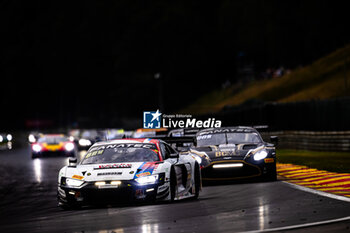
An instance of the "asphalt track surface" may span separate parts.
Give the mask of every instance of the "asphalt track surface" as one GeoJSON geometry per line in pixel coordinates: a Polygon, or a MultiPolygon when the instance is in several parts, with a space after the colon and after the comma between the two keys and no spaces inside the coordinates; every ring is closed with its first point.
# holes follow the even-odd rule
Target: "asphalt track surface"
{"type": "Polygon", "coordinates": [[[205,186],[200,194],[199,200],[191,200],[172,203],[142,204],[128,204],[124,205],[91,207],[74,210],[65,211],[58,207],[56,199],[57,185],[57,177],[59,169],[67,163],[67,158],[59,157],[40,158],[32,160],[28,148],[5,151],[0,151],[0,232],[114,232],[118,233],[131,232],[232,232],[266,231],[271,228],[278,231],[299,232],[350,232],[350,220],[328,223],[327,220],[337,219],[350,216],[350,202],[341,201],[296,189],[282,181],[270,182],[244,182],[205,186]],[[286,229],[282,227],[296,226],[301,224],[302,228],[292,229],[286,229]],[[307,223],[324,223],[309,227],[307,223]]]}

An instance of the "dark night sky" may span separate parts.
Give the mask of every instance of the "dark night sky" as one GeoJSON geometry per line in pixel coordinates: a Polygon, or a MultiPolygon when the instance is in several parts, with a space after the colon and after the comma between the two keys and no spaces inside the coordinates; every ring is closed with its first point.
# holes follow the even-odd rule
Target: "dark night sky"
{"type": "Polygon", "coordinates": [[[204,93],[218,87],[227,80],[233,82],[237,80],[237,68],[240,61],[237,55],[244,53],[244,63],[254,63],[256,73],[270,67],[284,66],[290,68],[306,64],[348,43],[350,39],[350,21],[348,15],[348,7],[340,1],[317,0],[307,1],[271,1],[253,0],[231,1],[227,0],[206,2],[200,1],[129,1],[69,1],[25,1],[13,0],[0,2],[1,50],[1,128],[24,128],[25,119],[53,119],[57,127],[86,119],[90,122],[101,122],[98,126],[118,127],[118,119],[125,117],[139,118],[144,110],[154,110],[158,108],[159,85],[163,87],[164,107],[166,112],[174,112],[204,93]],[[161,81],[154,79],[154,73],[161,73],[161,81]]]}

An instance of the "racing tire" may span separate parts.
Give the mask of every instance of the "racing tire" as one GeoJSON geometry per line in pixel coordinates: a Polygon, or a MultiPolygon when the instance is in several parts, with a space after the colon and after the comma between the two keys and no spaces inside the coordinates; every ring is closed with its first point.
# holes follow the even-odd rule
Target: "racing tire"
{"type": "Polygon", "coordinates": [[[64,210],[80,209],[81,208],[81,204],[76,203],[72,203],[66,200],[67,201],[62,201],[60,196],[59,195],[58,191],[57,194],[58,206],[64,210]]]}
{"type": "Polygon", "coordinates": [[[150,196],[147,201],[146,203],[151,204],[151,205],[156,203],[157,201],[156,194],[155,194],[151,196],[150,196]]]}
{"type": "Polygon", "coordinates": [[[170,178],[170,202],[174,202],[176,194],[177,179],[174,167],[171,167],[170,178]]]}
{"type": "Polygon", "coordinates": [[[268,172],[264,177],[264,181],[271,181],[269,182],[273,181],[276,181],[277,179],[277,174],[276,165],[274,165],[273,169],[270,169],[272,170],[268,172]]]}
{"type": "Polygon", "coordinates": [[[76,210],[81,208],[81,205],[74,203],[76,204],[68,203],[62,203],[58,205],[60,206],[58,207],[60,207],[64,210],[71,210],[75,209],[76,210]]]}
{"type": "Polygon", "coordinates": [[[70,205],[66,204],[61,204],[58,206],[64,210],[71,210],[72,208],[70,205]]]}
{"type": "Polygon", "coordinates": [[[193,175],[195,175],[194,179],[195,177],[195,182],[194,187],[195,185],[195,191],[193,199],[198,199],[200,190],[201,188],[201,179],[200,168],[197,162],[195,164],[195,174],[193,175]]]}

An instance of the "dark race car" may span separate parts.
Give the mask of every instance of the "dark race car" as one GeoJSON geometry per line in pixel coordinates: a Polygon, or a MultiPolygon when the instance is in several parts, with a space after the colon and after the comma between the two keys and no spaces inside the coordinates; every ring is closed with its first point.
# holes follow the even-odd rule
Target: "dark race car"
{"type": "Polygon", "coordinates": [[[13,138],[11,134],[5,133],[0,133],[0,150],[5,149],[12,149],[12,142],[13,138]]]}
{"type": "MultiPolygon", "coordinates": [[[[274,144],[264,142],[257,130],[250,127],[223,127],[221,128],[214,128],[201,130],[196,135],[195,141],[196,146],[191,148],[190,152],[197,155],[200,162],[203,180],[231,180],[245,178],[261,177],[267,180],[276,180],[276,154],[274,144]]],[[[277,137],[271,137],[273,142],[277,142],[277,137]]]]}
{"type": "Polygon", "coordinates": [[[105,133],[103,131],[94,129],[89,129],[91,130],[84,130],[80,132],[78,132],[78,136],[75,140],[77,141],[78,149],[81,150],[88,150],[92,144],[93,145],[96,142],[101,141],[106,139],[105,133]]]}

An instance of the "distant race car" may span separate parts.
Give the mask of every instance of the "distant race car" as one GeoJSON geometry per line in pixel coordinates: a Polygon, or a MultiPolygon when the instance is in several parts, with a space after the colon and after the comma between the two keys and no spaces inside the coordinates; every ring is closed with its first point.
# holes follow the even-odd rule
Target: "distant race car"
{"type": "Polygon", "coordinates": [[[12,149],[12,142],[13,138],[11,134],[5,133],[0,133],[0,149],[12,149]]]}
{"type": "Polygon", "coordinates": [[[58,204],[63,208],[68,208],[103,202],[132,201],[148,201],[165,200],[169,201],[178,200],[186,198],[198,198],[199,192],[201,188],[201,179],[200,168],[194,157],[190,155],[181,155],[164,141],[156,139],[121,139],[117,140],[96,143],[90,148],[80,163],[76,165],[76,160],[70,159],[70,165],[64,167],[60,170],[58,180],[58,204]]]}
{"type": "Polygon", "coordinates": [[[93,144],[96,142],[105,140],[105,135],[103,131],[92,129],[88,130],[83,130],[80,134],[80,136],[76,139],[77,141],[79,151],[80,150],[88,150],[92,144],[93,144]]]}
{"type": "MultiPolygon", "coordinates": [[[[196,143],[196,147],[191,147],[190,152],[196,154],[199,158],[203,180],[231,180],[245,178],[261,177],[267,180],[276,180],[276,154],[274,144],[264,142],[257,130],[250,127],[224,127],[220,128],[215,128],[205,129],[198,132],[195,139],[196,143]]],[[[273,136],[271,138],[274,143],[277,143],[278,138],[273,136]]]]}
{"type": "Polygon", "coordinates": [[[59,134],[45,134],[47,135],[42,135],[38,138],[36,142],[31,145],[32,153],[32,158],[34,158],[47,155],[63,155],[71,157],[75,157],[75,146],[74,142],[70,141],[69,138],[63,135],[59,134]]]}

